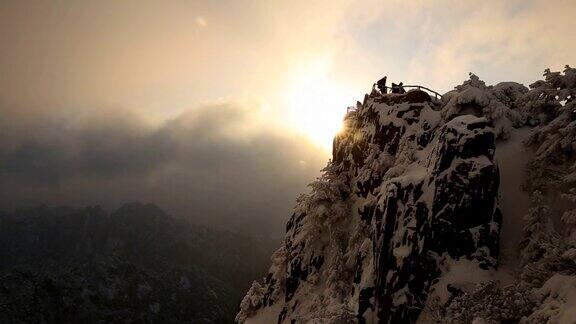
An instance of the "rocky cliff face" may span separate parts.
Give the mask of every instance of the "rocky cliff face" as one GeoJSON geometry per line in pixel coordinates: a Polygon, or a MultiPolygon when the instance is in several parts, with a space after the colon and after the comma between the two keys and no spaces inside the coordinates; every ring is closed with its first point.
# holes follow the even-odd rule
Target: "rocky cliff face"
{"type": "Polygon", "coordinates": [[[546,323],[573,323],[576,312],[576,140],[576,69],[566,66],[562,72],[544,71],[545,78],[526,87],[513,81],[488,86],[475,75],[436,101],[421,91],[382,95],[374,91],[346,115],[345,128],[334,140],[333,158],[319,179],[310,185],[312,191],[298,198],[282,247],[272,256],[272,266],[263,281],[254,283],[242,302],[236,321],[250,323],[546,323]],[[495,159],[495,149],[504,171],[521,165],[523,169],[500,178],[495,159]],[[506,207],[515,206],[515,211],[502,216],[499,206],[500,199],[506,207]],[[530,195],[531,203],[522,205],[530,195]],[[499,189],[503,178],[507,184],[499,189]]]}
{"type": "Polygon", "coordinates": [[[451,285],[436,285],[448,264],[465,262],[473,269],[489,269],[497,266],[500,226],[502,219],[497,202],[499,183],[498,168],[494,162],[495,140],[494,120],[483,116],[481,103],[465,94],[454,102],[448,97],[443,103],[432,99],[423,91],[412,91],[402,95],[372,93],[345,118],[346,127],[334,140],[333,158],[320,179],[313,183],[311,192],[299,198],[294,212],[287,225],[287,233],[283,246],[273,255],[273,265],[263,283],[254,283],[241,305],[238,321],[254,322],[275,320],[280,323],[317,321],[335,323],[400,323],[415,322],[424,306],[430,290],[451,291],[451,285]],[[459,112],[479,108],[479,116],[459,112]],[[443,107],[451,108],[448,114],[443,107]]]}

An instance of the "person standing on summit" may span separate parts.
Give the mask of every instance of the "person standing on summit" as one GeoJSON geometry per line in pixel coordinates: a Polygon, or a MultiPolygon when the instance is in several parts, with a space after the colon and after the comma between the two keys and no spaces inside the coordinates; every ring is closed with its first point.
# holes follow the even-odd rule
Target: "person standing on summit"
{"type": "Polygon", "coordinates": [[[387,76],[384,76],[384,77],[379,80],[378,80],[376,84],[379,90],[382,94],[386,94],[387,92],[386,84],[387,78],[387,76]]]}
{"type": "Polygon", "coordinates": [[[396,94],[402,94],[406,93],[406,92],[403,86],[403,82],[401,82],[398,84],[392,83],[391,89],[391,93],[396,94]]]}

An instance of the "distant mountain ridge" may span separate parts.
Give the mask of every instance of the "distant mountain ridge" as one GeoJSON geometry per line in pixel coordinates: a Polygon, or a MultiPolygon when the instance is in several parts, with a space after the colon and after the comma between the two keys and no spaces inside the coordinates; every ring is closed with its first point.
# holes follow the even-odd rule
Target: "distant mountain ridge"
{"type": "Polygon", "coordinates": [[[153,204],[129,203],[108,215],[101,207],[74,208],[62,207],[41,207],[0,214],[0,322],[5,323],[183,323],[226,323],[232,320],[242,293],[253,279],[264,272],[273,243],[229,232],[194,226],[169,215],[153,204]]]}

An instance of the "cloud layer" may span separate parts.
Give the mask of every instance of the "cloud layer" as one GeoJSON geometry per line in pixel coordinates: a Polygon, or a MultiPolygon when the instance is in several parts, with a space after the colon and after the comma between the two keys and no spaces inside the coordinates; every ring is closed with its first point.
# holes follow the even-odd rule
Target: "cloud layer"
{"type": "Polygon", "coordinates": [[[89,204],[103,204],[111,208],[128,201],[154,202],[174,213],[196,221],[218,226],[278,230],[289,214],[297,193],[305,189],[305,185],[316,176],[328,157],[321,153],[305,138],[279,131],[275,126],[265,124],[258,103],[236,103],[224,101],[205,105],[155,127],[150,127],[136,117],[121,113],[98,115],[79,121],[36,120],[33,124],[5,125],[0,144],[0,190],[4,193],[0,198],[0,208],[12,208],[38,203],[84,205],[89,204]]]}
{"type": "Polygon", "coordinates": [[[375,0],[268,1],[264,0],[213,1],[93,0],[77,1],[7,0],[0,2],[0,198],[0,209],[40,203],[102,204],[113,206],[129,200],[153,201],[167,209],[206,222],[243,224],[282,224],[297,193],[316,175],[329,156],[294,131],[303,125],[323,125],[334,111],[355,103],[385,73],[390,81],[422,84],[444,92],[465,79],[471,70],[488,83],[513,80],[527,84],[539,78],[544,68],[560,69],[565,64],[576,65],[575,1],[565,0],[458,1],[454,0],[425,1],[375,0]],[[255,97],[269,107],[267,115],[260,113],[261,104],[215,99],[255,97]],[[316,61],[328,62],[319,75],[307,75],[316,61]],[[326,89],[338,93],[327,101],[326,89]],[[290,101],[302,106],[295,110],[290,101]]]}

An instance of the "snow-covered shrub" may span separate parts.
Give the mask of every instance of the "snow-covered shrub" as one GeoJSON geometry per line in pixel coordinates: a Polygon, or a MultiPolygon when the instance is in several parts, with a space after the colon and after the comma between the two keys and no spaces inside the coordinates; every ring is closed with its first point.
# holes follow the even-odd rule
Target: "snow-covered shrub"
{"type": "Polygon", "coordinates": [[[262,306],[262,300],[264,299],[265,289],[258,281],[254,281],[251,286],[247,293],[241,301],[240,308],[244,311],[236,317],[236,321],[243,322],[249,317],[254,315],[257,310],[262,306]]]}
{"type": "Polygon", "coordinates": [[[546,123],[558,116],[561,111],[563,106],[563,102],[567,102],[574,101],[576,94],[576,69],[569,67],[567,64],[563,72],[551,72],[550,69],[546,69],[543,75],[545,79],[537,81],[530,85],[530,91],[528,92],[519,99],[519,106],[525,111],[530,114],[530,120],[531,124],[546,123]]]}
{"type": "Polygon", "coordinates": [[[530,189],[550,187],[561,187],[567,184],[574,185],[576,181],[576,69],[566,66],[563,72],[552,72],[548,69],[544,72],[545,80],[538,81],[531,85],[531,90],[519,99],[519,104],[534,122],[531,123],[542,125],[534,129],[527,143],[529,147],[534,149],[535,157],[528,165],[531,174],[527,181],[530,189]]]}
{"type": "Polygon", "coordinates": [[[517,101],[526,94],[530,90],[523,85],[519,83],[513,82],[501,82],[492,87],[492,91],[493,95],[501,102],[511,109],[516,109],[520,108],[517,101]]]}
{"type": "Polygon", "coordinates": [[[497,282],[492,281],[485,283],[479,284],[472,291],[462,294],[451,301],[446,309],[445,323],[461,324],[470,323],[477,318],[483,319],[487,323],[491,323],[514,322],[531,313],[532,309],[536,304],[536,298],[526,286],[522,285],[511,285],[501,288],[497,282]]]}
{"type": "Polygon", "coordinates": [[[500,138],[508,138],[511,131],[512,127],[519,127],[525,124],[526,117],[517,109],[516,100],[529,90],[522,85],[511,82],[501,83],[495,86],[488,86],[474,74],[470,73],[470,79],[465,82],[443,96],[442,101],[442,116],[445,120],[449,120],[459,115],[466,114],[471,114],[486,117],[494,128],[496,136],[500,138]]]}

